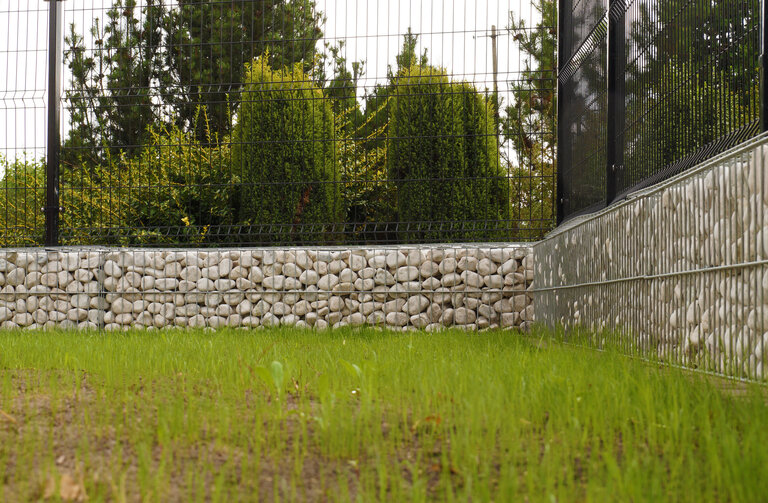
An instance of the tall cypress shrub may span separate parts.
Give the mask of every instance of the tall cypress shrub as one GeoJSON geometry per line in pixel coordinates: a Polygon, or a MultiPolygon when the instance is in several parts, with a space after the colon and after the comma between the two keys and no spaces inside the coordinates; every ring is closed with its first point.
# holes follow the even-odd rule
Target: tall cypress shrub
{"type": "Polygon", "coordinates": [[[391,109],[388,161],[389,175],[396,180],[398,213],[403,230],[400,237],[405,241],[423,240],[446,241],[479,240],[503,240],[510,216],[508,178],[499,165],[497,127],[492,103],[466,83],[452,83],[443,70],[426,66],[414,66],[398,78],[391,109]]]}
{"type": "Polygon", "coordinates": [[[339,193],[339,177],[335,138],[334,118],[330,103],[298,64],[278,70],[270,68],[267,54],[247,65],[245,81],[233,136],[233,159],[236,169],[242,169],[241,220],[259,233],[259,241],[277,244],[304,243],[336,240],[331,234],[335,224],[341,221],[341,203],[339,193]]]}

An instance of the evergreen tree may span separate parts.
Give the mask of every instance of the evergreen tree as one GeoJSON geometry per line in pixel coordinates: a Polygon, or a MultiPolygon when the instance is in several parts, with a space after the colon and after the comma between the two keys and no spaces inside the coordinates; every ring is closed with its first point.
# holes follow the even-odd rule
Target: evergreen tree
{"type": "Polygon", "coordinates": [[[333,45],[325,43],[326,52],[319,58],[314,72],[314,76],[320,87],[324,89],[324,93],[331,101],[335,115],[343,115],[345,127],[349,129],[359,125],[362,115],[357,99],[357,90],[360,80],[365,74],[365,61],[355,61],[349,64],[345,54],[346,41],[342,40],[333,45]],[[332,77],[328,78],[326,70],[329,58],[332,72],[332,77]]]}
{"type": "Polygon", "coordinates": [[[469,84],[450,80],[445,69],[423,66],[414,66],[397,76],[395,93],[391,102],[390,136],[388,140],[388,170],[397,187],[397,208],[401,226],[399,239],[409,242],[424,240],[434,241],[501,240],[507,238],[503,227],[509,219],[509,187],[506,175],[500,168],[494,104],[469,84]]]}
{"type": "Polygon", "coordinates": [[[312,0],[276,0],[213,2],[202,0],[180,0],[172,6],[165,0],[147,0],[139,4],[134,0],[114,0],[104,19],[95,19],[90,29],[95,45],[92,49],[85,47],[83,37],[72,24],[66,40],[65,59],[72,76],[70,90],[65,97],[66,106],[70,109],[70,131],[65,143],[65,163],[102,163],[119,151],[131,155],[149,140],[147,130],[152,124],[171,123],[185,131],[192,131],[200,142],[230,133],[231,117],[237,105],[245,65],[268,48],[274,65],[279,67],[301,62],[305,69],[313,66],[316,42],[322,37],[321,25],[325,21],[312,0]],[[207,125],[195,120],[202,112],[208,119],[207,125]],[[108,144],[110,151],[98,150],[108,144]]]}
{"type": "Polygon", "coordinates": [[[91,51],[85,49],[83,36],[77,33],[73,23],[66,39],[65,59],[72,75],[71,86],[64,99],[70,115],[70,132],[64,143],[64,164],[73,163],[77,160],[91,166],[104,161],[119,149],[130,154],[141,147],[148,139],[147,127],[159,120],[158,107],[153,104],[152,86],[159,73],[159,55],[162,37],[161,23],[166,10],[158,0],[148,0],[139,9],[136,0],[115,0],[104,20],[96,19],[90,29],[95,46],[91,51]],[[114,147],[114,151],[101,150],[102,146],[114,147]]]}
{"type": "Polygon", "coordinates": [[[275,70],[267,63],[272,59],[266,54],[247,66],[246,84],[242,94],[243,98],[233,136],[233,161],[237,171],[242,173],[241,221],[258,229],[258,241],[276,244],[305,243],[332,240],[335,227],[341,220],[341,202],[339,196],[338,158],[336,149],[334,117],[329,100],[323,98],[322,92],[302,69],[301,63],[275,70]]]}
{"type": "Polygon", "coordinates": [[[417,54],[418,36],[409,28],[404,35],[402,48],[396,56],[396,67],[387,66],[387,84],[378,84],[364,96],[364,113],[360,115],[357,108],[343,115],[337,128],[342,136],[340,153],[342,177],[346,182],[343,186],[343,198],[347,205],[347,221],[356,225],[353,230],[362,232],[360,240],[393,241],[399,239],[394,229],[397,221],[396,187],[387,170],[387,138],[389,134],[391,96],[395,94],[397,84],[396,79],[412,67],[426,67],[428,63],[427,51],[417,54]],[[393,224],[389,225],[376,225],[372,234],[365,226],[369,224],[393,224]]]}
{"type": "Polygon", "coordinates": [[[510,12],[510,23],[507,30],[519,48],[524,63],[518,80],[512,83],[512,95],[515,101],[506,106],[502,126],[503,138],[508,141],[515,155],[515,159],[505,159],[510,170],[511,186],[511,204],[512,218],[521,229],[531,229],[520,233],[521,237],[538,238],[554,224],[555,183],[556,95],[557,54],[556,47],[557,6],[555,0],[536,0],[533,6],[542,16],[533,27],[510,12]]]}
{"type": "MultiPolygon", "coordinates": [[[[206,0],[180,0],[177,8],[169,9],[163,20],[166,50],[163,59],[164,69],[159,79],[163,102],[169,104],[179,127],[189,128],[201,105],[205,107],[211,133],[226,133],[231,129],[230,118],[239,100],[238,95],[246,64],[268,51],[270,55],[269,64],[275,68],[290,67],[300,62],[305,72],[313,65],[316,43],[322,36],[321,26],[324,20],[312,0],[277,0],[213,2],[206,0]]],[[[202,142],[205,138],[206,131],[200,130],[195,134],[202,142]]]]}

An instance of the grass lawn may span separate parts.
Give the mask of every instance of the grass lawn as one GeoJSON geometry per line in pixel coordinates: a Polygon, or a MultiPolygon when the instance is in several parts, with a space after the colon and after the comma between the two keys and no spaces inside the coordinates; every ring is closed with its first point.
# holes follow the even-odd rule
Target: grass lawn
{"type": "Polygon", "coordinates": [[[140,332],[126,334],[0,333],[0,500],[7,502],[47,500],[130,501],[497,501],[765,501],[768,497],[768,417],[765,389],[658,367],[609,352],[602,353],[540,342],[541,333],[530,336],[497,332],[469,335],[457,332],[403,335],[366,329],[319,333],[281,329],[272,331],[140,332]]]}

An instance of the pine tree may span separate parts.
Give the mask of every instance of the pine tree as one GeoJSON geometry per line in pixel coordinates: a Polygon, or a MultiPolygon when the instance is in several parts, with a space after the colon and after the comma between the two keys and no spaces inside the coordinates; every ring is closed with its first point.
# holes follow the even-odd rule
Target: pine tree
{"type": "Polygon", "coordinates": [[[556,160],[555,156],[556,124],[557,6],[555,0],[536,0],[532,6],[542,15],[533,27],[510,12],[510,22],[507,31],[519,48],[524,63],[519,79],[512,83],[512,95],[515,101],[506,106],[502,124],[502,133],[515,155],[515,159],[506,159],[511,179],[511,206],[512,218],[520,226],[519,237],[539,238],[554,224],[556,160]]]}
{"type": "Polygon", "coordinates": [[[135,0],[115,0],[104,20],[96,19],[90,29],[95,45],[92,51],[85,48],[83,36],[77,33],[74,24],[70,25],[70,31],[66,39],[65,59],[72,75],[72,82],[64,100],[70,115],[70,132],[64,143],[64,163],[93,165],[104,162],[119,150],[130,154],[139,149],[148,139],[147,127],[159,120],[158,107],[153,104],[152,85],[160,71],[159,54],[162,36],[161,23],[166,10],[158,0],[148,0],[139,8],[135,0]]]}
{"type": "Polygon", "coordinates": [[[172,124],[184,131],[192,131],[199,142],[229,133],[246,65],[269,48],[273,65],[280,67],[300,62],[306,70],[314,64],[315,45],[322,35],[321,26],[324,21],[313,0],[275,0],[215,2],[204,0],[181,0],[171,7],[165,0],[115,0],[103,19],[95,19],[90,29],[95,46],[88,49],[73,23],[66,38],[65,60],[73,78],[64,102],[70,113],[70,131],[65,143],[65,162],[99,164],[120,153],[132,156],[149,140],[147,129],[151,125],[172,124]],[[209,118],[205,126],[195,119],[202,114],[209,118]]]}

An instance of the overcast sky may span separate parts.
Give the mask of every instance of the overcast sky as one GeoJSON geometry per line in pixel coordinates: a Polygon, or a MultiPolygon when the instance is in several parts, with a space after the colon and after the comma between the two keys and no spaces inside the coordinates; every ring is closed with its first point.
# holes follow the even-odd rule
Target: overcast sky
{"type": "MultiPolygon", "coordinates": [[[[432,64],[444,67],[457,78],[475,82],[479,89],[491,89],[493,84],[491,41],[489,37],[492,24],[502,29],[508,25],[510,10],[531,21],[537,16],[527,0],[317,0],[318,7],[327,17],[323,30],[325,37],[320,43],[346,39],[346,56],[349,61],[366,60],[366,74],[361,84],[371,86],[386,79],[387,65],[395,65],[395,57],[402,45],[403,35],[409,27],[419,36],[419,52],[427,49],[432,64]]],[[[45,118],[47,71],[47,3],[42,0],[0,0],[0,154],[8,158],[21,157],[24,152],[42,156],[46,141],[45,118]]],[[[65,25],[74,21],[81,32],[86,32],[95,16],[103,17],[112,0],[65,0],[65,25]]],[[[511,37],[502,35],[499,39],[499,74],[500,90],[504,96],[507,87],[506,82],[513,79],[521,64],[511,37]]],[[[63,126],[66,131],[67,117],[62,117],[63,126]]],[[[65,87],[69,76],[65,73],[65,87]]]]}

